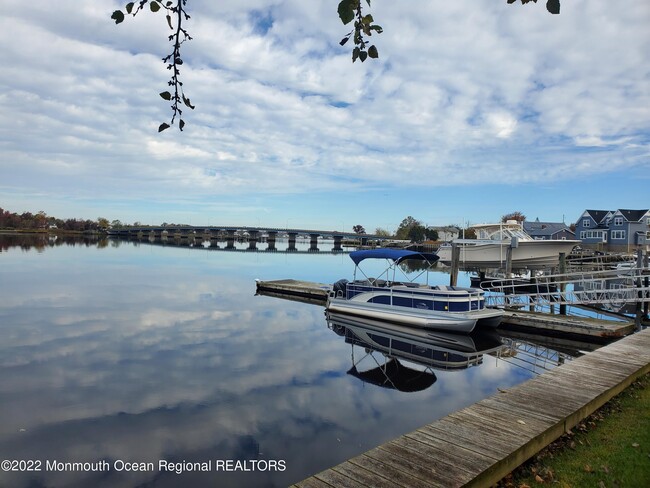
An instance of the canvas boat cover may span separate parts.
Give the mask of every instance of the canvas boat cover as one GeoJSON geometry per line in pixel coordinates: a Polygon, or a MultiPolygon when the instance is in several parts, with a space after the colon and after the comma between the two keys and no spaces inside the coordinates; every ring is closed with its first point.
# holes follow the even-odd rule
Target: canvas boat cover
{"type": "Polygon", "coordinates": [[[405,260],[420,260],[427,261],[434,264],[440,257],[434,253],[426,253],[415,251],[401,249],[379,248],[378,249],[374,249],[354,251],[349,254],[350,258],[354,261],[355,265],[359,265],[360,262],[366,259],[388,259],[393,260],[397,264],[405,260]]]}

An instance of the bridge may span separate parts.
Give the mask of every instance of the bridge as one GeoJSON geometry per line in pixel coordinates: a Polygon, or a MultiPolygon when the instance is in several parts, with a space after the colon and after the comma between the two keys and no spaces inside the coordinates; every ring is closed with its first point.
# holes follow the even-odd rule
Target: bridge
{"type": "Polygon", "coordinates": [[[256,243],[262,240],[266,241],[271,249],[275,249],[275,242],[278,236],[287,236],[289,243],[288,250],[296,250],[295,244],[297,236],[304,236],[310,238],[310,250],[318,251],[318,238],[331,238],[334,242],[333,251],[342,251],[341,245],[344,239],[354,239],[362,245],[367,245],[369,241],[381,241],[387,238],[372,234],[360,234],[335,230],[331,231],[310,229],[238,226],[212,226],[168,225],[166,226],[149,226],[127,227],[108,230],[108,235],[113,237],[126,238],[185,239],[215,240],[221,237],[225,238],[229,246],[234,249],[234,239],[243,238],[247,239],[251,248],[255,249],[256,243]]]}

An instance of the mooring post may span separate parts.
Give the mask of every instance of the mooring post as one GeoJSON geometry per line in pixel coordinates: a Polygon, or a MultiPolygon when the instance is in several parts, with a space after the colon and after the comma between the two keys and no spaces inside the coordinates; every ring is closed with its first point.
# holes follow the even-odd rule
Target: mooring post
{"type": "MultiPolygon", "coordinates": [[[[564,293],[566,289],[566,283],[564,277],[562,277],[559,288],[560,294],[560,304],[559,309],[561,315],[567,315],[567,307],[564,301],[564,293]]],[[[566,275],[566,253],[559,253],[559,275],[566,275]]]]}
{"type": "MultiPolygon", "coordinates": [[[[643,312],[644,320],[650,320],[650,301],[646,300],[643,306],[643,312]]],[[[646,290],[646,299],[650,299],[650,277],[646,276],[643,280],[643,285],[646,290]]],[[[650,271],[650,267],[648,265],[648,260],[649,254],[647,250],[643,259],[643,268],[646,273],[650,271]]]]}
{"type": "Polygon", "coordinates": [[[637,300],[635,306],[635,321],[636,329],[640,330],[641,328],[643,312],[642,302],[643,296],[643,292],[641,291],[642,281],[641,276],[643,264],[643,252],[641,246],[637,250],[637,256],[636,265],[637,269],[636,286],[639,290],[637,294],[637,300]]]}
{"type": "Polygon", "coordinates": [[[457,284],[460,256],[460,249],[457,243],[452,243],[451,264],[450,282],[450,286],[457,286],[457,284]]]}

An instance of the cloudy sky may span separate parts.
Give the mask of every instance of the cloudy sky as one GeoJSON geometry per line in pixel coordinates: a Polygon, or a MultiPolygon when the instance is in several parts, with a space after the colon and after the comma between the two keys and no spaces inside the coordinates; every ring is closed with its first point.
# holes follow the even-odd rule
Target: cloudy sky
{"type": "Polygon", "coordinates": [[[560,16],[548,15],[543,4],[507,5],[506,0],[375,0],[370,11],[385,33],[373,37],[380,59],[351,63],[351,47],[337,44],[349,29],[339,22],[335,0],[289,0],[187,1],[191,19],[186,26],[193,40],[184,44],[182,77],[186,94],[197,107],[184,113],[185,131],[179,132],[176,126],[158,135],[157,127],[171,118],[170,106],[157,93],[166,90],[169,73],[160,59],[170,52],[165,15],[146,11],[116,26],[109,16],[127,2],[62,0],[3,0],[0,34],[2,69],[0,76],[0,206],[13,212],[40,211],[62,218],[119,219],[125,222],[253,225],[351,230],[352,225],[394,230],[408,214],[430,225],[489,222],[517,209],[532,219],[575,222],[584,209],[648,208],[650,204],[650,2],[563,1],[560,16]]]}

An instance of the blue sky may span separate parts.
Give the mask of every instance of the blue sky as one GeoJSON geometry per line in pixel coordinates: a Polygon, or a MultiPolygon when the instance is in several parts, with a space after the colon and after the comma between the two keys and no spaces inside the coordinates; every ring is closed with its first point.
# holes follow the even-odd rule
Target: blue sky
{"type": "Polygon", "coordinates": [[[191,19],[185,26],[194,39],[184,45],[183,82],[196,110],[185,113],[186,127],[182,134],[174,127],[158,135],[157,126],[170,118],[170,109],[157,93],[165,90],[169,74],[161,60],[169,51],[164,15],[145,12],[116,27],[109,15],[123,3],[62,0],[57,2],[5,0],[0,26],[3,68],[0,78],[0,207],[16,212],[41,210],[58,217],[105,218],[148,223],[234,224],[350,230],[353,225],[394,230],[408,214],[430,225],[491,222],[516,209],[531,219],[575,222],[584,209],[650,208],[650,3],[633,2],[620,7],[614,2],[564,1],[560,16],[548,15],[543,2],[521,6],[486,0],[411,0],[402,2],[375,0],[370,11],[385,33],[373,37],[381,58],[352,65],[349,47],[337,43],[349,31],[338,19],[335,0],[243,0],[235,2],[188,1],[191,19]]]}

